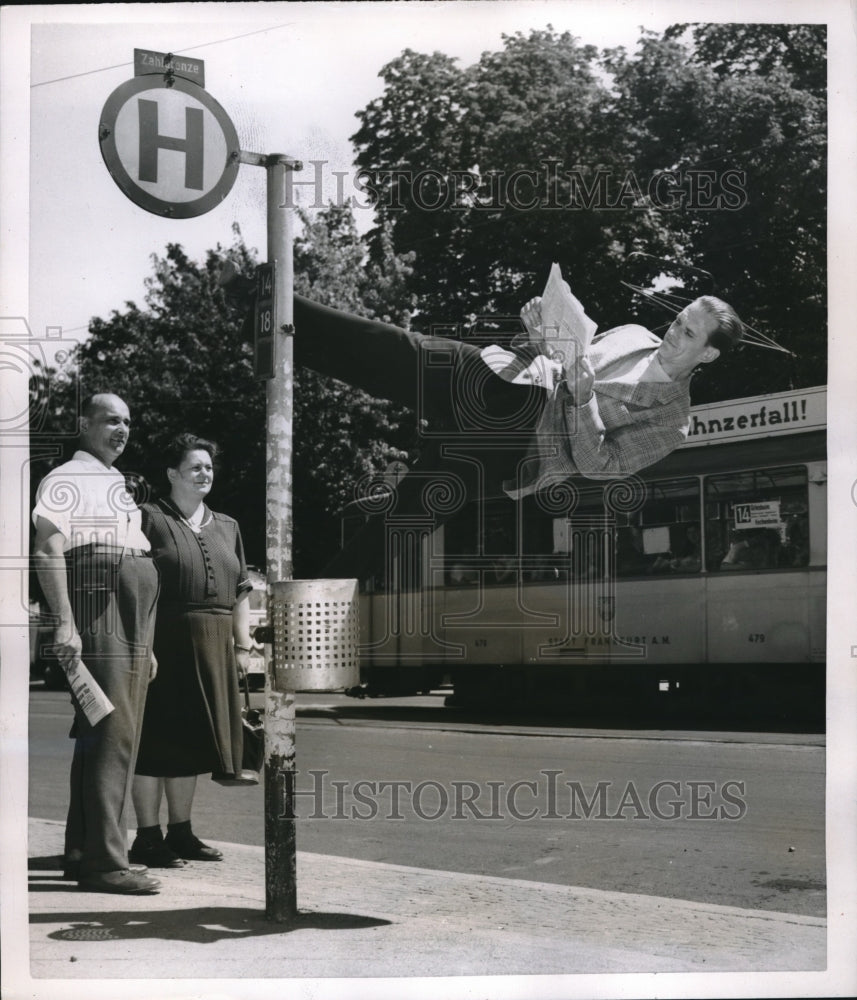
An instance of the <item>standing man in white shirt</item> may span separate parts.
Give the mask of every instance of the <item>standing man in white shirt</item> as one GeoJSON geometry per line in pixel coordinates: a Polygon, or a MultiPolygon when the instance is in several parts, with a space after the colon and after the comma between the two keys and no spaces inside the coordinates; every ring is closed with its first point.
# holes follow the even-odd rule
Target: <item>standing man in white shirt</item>
{"type": "Polygon", "coordinates": [[[69,809],[65,837],[65,875],[77,879],[82,890],[128,894],[156,893],[161,884],[144,871],[129,869],[125,807],[134,769],[148,684],[156,669],[151,645],[159,577],[149,554],[149,543],[141,529],[141,515],[121,473],[112,467],[124,450],[131,432],[128,406],[116,395],[101,392],[84,400],[80,420],[79,449],[70,461],[51,471],[40,484],[33,516],[36,529],[34,559],[39,581],[55,623],[54,651],[62,665],[81,659],[115,707],[112,712],[93,727],[76,706],[74,727],[75,747],[71,769],[69,809]]]}

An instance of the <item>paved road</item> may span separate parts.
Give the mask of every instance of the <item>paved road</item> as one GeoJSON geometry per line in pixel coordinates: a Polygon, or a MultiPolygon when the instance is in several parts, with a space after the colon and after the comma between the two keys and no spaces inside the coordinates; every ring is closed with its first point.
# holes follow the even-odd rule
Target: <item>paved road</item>
{"type": "MultiPolygon", "coordinates": [[[[370,861],[818,916],[824,916],[824,746],[819,735],[592,729],[468,719],[442,709],[441,698],[405,702],[356,702],[332,696],[298,697],[298,850],[370,861]]],[[[63,819],[71,714],[66,695],[34,688],[31,697],[31,815],[45,819],[63,819]]],[[[264,842],[262,789],[224,789],[202,778],[195,808],[195,829],[211,839],[258,845],[264,842]]]]}

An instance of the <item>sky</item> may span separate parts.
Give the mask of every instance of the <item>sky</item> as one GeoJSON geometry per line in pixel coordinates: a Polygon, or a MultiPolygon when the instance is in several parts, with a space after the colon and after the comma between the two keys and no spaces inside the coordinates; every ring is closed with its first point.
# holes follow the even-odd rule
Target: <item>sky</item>
{"type": "MultiPolygon", "coordinates": [[[[71,339],[84,336],[91,316],[107,316],[130,299],[142,305],[145,278],[151,274],[150,255],[163,253],[168,242],[179,242],[194,259],[201,259],[208,248],[232,242],[232,226],[237,222],[247,242],[265,256],[265,170],[242,165],[232,191],[218,207],[195,219],[167,220],[136,206],[115,184],[102,158],[97,133],[102,107],[115,88],[133,77],[134,48],[189,55],[205,61],[205,89],[219,102],[235,125],[242,151],[287,153],[306,163],[297,180],[308,181],[316,177],[310,161],[324,160],[322,173],[332,196],[334,171],[352,171],[353,152],[349,139],[360,125],[354,113],[383,92],[379,70],[407,47],[423,52],[441,51],[469,66],[485,51],[502,48],[502,34],[553,25],[597,46],[636,45],[640,24],[660,29],[680,15],[671,4],[658,4],[620,16],[605,16],[604,6],[572,1],[488,3],[381,3],[207,4],[125,7],[119,24],[113,7],[49,7],[32,30],[30,81],[30,181],[29,320],[34,334],[59,326],[71,339]]],[[[355,210],[360,229],[371,225],[371,212],[365,208],[355,210]]],[[[313,204],[315,188],[300,188],[302,205],[313,204]]]]}

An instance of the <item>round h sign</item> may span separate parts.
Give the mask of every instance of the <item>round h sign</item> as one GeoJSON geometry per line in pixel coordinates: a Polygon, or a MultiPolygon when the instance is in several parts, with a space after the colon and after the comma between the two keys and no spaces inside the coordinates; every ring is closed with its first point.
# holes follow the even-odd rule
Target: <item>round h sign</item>
{"type": "Polygon", "coordinates": [[[99,137],[102,155],[110,173],[123,192],[139,206],[152,213],[173,218],[190,218],[206,213],[219,204],[232,189],[239,167],[239,143],[233,124],[224,110],[204,89],[177,76],[168,82],[162,77],[147,74],[122,83],[108,98],[101,115],[99,137]]]}

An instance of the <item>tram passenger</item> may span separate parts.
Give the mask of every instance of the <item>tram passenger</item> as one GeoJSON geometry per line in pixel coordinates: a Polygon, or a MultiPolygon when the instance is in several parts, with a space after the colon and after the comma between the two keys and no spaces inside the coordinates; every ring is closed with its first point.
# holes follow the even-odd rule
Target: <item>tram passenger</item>
{"type": "Polygon", "coordinates": [[[729,550],[719,566],[722,571],[769,569],[777,566],[780,546],[779,533],[775,530],[764,528],[762,529],[745,529],[732,532],[729,550]]]}
{"type": "Polygon", "coordinates": [[[667,572],[695,572],[699,570],[701,565],[701,539],[699,529],[696,524],[689,524],[685,531],[683,538],[674,545],[670,552],[663,556],[658,556],[651,569],[652,573],[667,572]]]}
{"type": "Polygon", "coordinates": [[[647,572],[650,567],[649,557],[645,554],[641,528],[635,526],[627,526],[617,530],[616,546],[617,573],[621,577],[638,575],[647,572]]]}
{"type": "Polygon", "coordinates": [[[809,542],[806,516],[796,515],[789,519],[786,530],[787,543],[780,553],[780,565],[788,567],[802,567],[807,565],[809,560],[809,542]]]}
{"type": "Polygon", "coordinates": [[[691,524],[686,528],[685,538],[682,544],[675,549],[670,569],[675,572],[697,572],[701,566],[701,538],[698,525],[691,524]]]}

